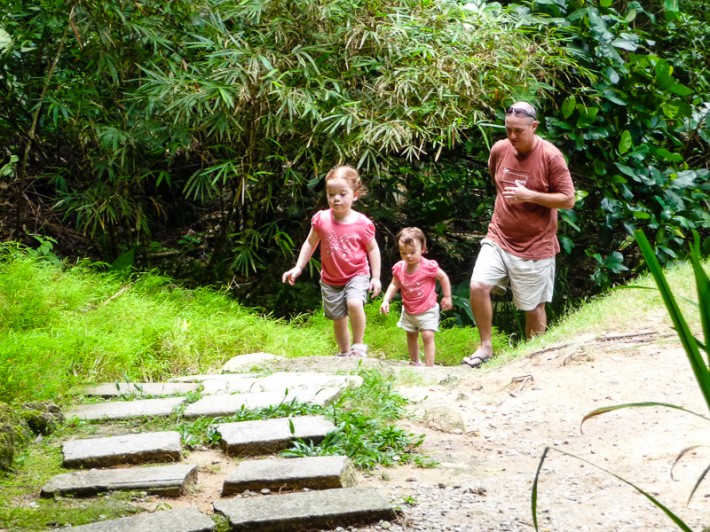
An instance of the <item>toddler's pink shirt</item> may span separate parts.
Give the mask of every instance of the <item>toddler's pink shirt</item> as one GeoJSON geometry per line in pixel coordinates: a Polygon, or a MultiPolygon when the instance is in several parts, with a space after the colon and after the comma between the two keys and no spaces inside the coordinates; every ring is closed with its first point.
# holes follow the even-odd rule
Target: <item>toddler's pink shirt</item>
{"type": "Polygon", "coordinates": [[[321,274],[322,281],[329,285],[336,286],[343,286],[352,278],[359,275],[370,275],[370,270],[367,253],[367,246],[374,237],[375,229],[373,222],[361,213],[357,213],[356,222],[345,224],[337,222],[332,215],[332,209],[317,212],[312,219],[312,226],[320,237],[322,269],[321,274]]]}
{"type": "Polygon", "coordinates": [[[436,277],[439,267],[436,261],[422,257],[419,267],[413,274],[406,274],[406,263],[402,261],[397,262],[392,268],[393,278],[396,284],[400,289],[403,305],[407,313],[416,315],[427,311],[433,307],[437,303],[436,284],[436,277]]]}

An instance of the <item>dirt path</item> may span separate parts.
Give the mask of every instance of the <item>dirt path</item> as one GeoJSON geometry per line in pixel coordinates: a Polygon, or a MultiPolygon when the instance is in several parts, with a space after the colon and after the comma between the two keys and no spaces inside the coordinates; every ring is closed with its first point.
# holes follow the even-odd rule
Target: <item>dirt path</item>
{"type": "MultiPolygon", "coordinates": [[[[657,498],[696,532],[710,526],[710,477],[701,485],[688,506],[687,501],[695,483],[710,462],[710,420],[660,407],[625,409],[588,420],[580,430],[582,417],[596,408],[630,402],[656,401],[677,404],[707,416],[707,409],[679,341],[666,324],[654,329],[600,333],[555,345],[504,366],[474,370],[467,367],[410,368],[404,364],[368,359],[365,365],[397,374],[397,382],[418,384],[398,386],[397,391],[409,399],[409,418],[399,425],[415,434],[425,434],[423,450],[438,462],[438,467],[427,469],[411,466],[380,469],[360,477],[360,485],[373,486],[403,509],[400,521],[356,529],[361,532],[390,531],[532,531],[531,488],[544,448],[551,447],[540,476],[538,503],[539,529],[550,531],[615,531],[679,530],[668,517],[630,486],[584,461],[588,461],[631,481],[657,498]],[[688,453],[670,472],[677,455],[689,445],[707,445],[688,453]]],[[[199,486],[191,497],[169,502],[170,506],[195,505],[210,514],[212,501],[219,498],[222,479],[233,465],[214,451],[193,454],[201,465],[199,486]]],[[[291,358],[277,370],[339,372],[353,370],[353,360],[334,357],[291,358]]]]}
{"type": "Polygon", "coordinates": [[[362,482],[378,486],[390,496],[416,503],[404,506],[403,528],[410,530],[532,530],[531,488],[544,448],[552,447],[539,478],[538,517],[541,529],[557,531],[582,530],[679,530],[665,515],[631,487],[579,459],[569,457],[556,451],[574,454],[631,481],[657,498],[696,531],[710,526],[710,478],[701,485],[689,505],[685,505],[694,485],[710,461],[709,446],[689,453],[670,471],[677,454],[687,446],[710,443],[710,421],[686,413],[658,407],[625,409],[588,420],[579,432],[583,416],[598,407],[631,402],[654,401],[673,403],[706,415],[707,409],[686,357],[673,332],[666,328],[580,338],[495,369],[472,370],[464,368],[438,369],[445,384],[400,388],[400,392],[410,398],[412,417],[405,426],[415,433],[426,433],[425,448],[441,465],[434,469],[404,467],[382,470],[362,482]],[[463,434],[448,433],[428,428],[427,411],[458,413],[466,426],[463,434]]]}

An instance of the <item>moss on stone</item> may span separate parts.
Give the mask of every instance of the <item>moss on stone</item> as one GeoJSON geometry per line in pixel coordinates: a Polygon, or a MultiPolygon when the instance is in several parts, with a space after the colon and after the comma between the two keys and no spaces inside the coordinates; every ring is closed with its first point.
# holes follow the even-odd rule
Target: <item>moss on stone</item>
{"type": "Polygon", "coordinates": [[[24,418],[8,404],[0,402],[0,470],[6,471],[11,469],[14,457],[17,450],[28,444],[32,437],[32,432],[24,418]]]}
{"type": "Polygon", "coordinates": [[[59,406],[50,401],[43,401],[41,402],[33,402],[22,404],[18,412],[27,423],[29,427],[35,434],[48,435],[55,431],[64,422],[64,417],[59,406]]]}

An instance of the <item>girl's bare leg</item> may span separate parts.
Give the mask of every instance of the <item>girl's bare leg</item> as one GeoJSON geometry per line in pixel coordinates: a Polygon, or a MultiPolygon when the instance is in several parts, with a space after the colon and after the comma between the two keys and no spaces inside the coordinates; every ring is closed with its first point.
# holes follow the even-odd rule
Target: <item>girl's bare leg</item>
{"type": "Polygon", "coordinates": [[[363,303],[361,300],[352,299],[347,301],[348,312],[350,320],[350,324],[352,331],[352,336],[353,344],[363,343],[364,335],[366,324],[366,316],[363,303]]]}
{"type": "Polygon", "coordinates": [[[425,355],[426,367],[433,367],[434,363],[436,350],[435,341],[435,332],[430,330],[426,330],[421,333],[422,334],[423,346],[425,355]]]}
{"type": "Polygon", "coordinates": [[[350,353],[350,338],[348,326],[348,316],[333,321],[334,325],[334,332],[335,338],[341,353],[350,353]]]}
{"type": "Polygon", "coordinates": [[[412,365],[420,365],[419,353],[418,332],[408,332],[406,333],[407,337],[407,342],[408,352],[410,357],[410,361],[412,365]]]}

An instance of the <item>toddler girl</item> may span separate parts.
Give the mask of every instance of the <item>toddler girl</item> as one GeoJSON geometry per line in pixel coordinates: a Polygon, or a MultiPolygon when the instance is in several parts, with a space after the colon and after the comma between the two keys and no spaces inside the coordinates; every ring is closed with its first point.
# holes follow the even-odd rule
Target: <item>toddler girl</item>
{"type": "Polygon", "coordinates": [[[424,350],[426,367],[433,367],[436,349],[435,345],[434,334],[438,329],[440,308],[437,302],[436,284],[438,280],[444,293],[441,303],[441,309],[449,311],[452,307],[451,285],[447,274],[439,267],[437,262],[423,257],[423,253],[427,252],[425,235],[421,229],[414,227],[401,229],[396,238],[401,259],[392,268],[392,280],[384,296],[380,309],[381,313],[388,314],[391,299],[400,291],[403,304],[398,326],[406,331],[410,363],[415,366],[420,366],[420,360],[418,336],[421,331],[424,350]]]}
{"type": "Polygon", "coordinates": [[[321,291],[325,316],[333,321],[335,338],[340,350],[339,356],[367,357],[367,346],[363,343],[366,320],[364,306],[369,290],[375,298],[381,291],[380,273],[381,259],[379,248],[375,238],[375,228],[372,221],[351,207],[364,193],[363,186],[357,171],[351,165],[336,166],[326,175],[325,182],[326,193],[329,209],[317,212],[311,220],[311,230],[301,249],[295,266],[283,274],[282,281],[293,285],[310,259],[317,246],[321,242],[321,291]],[[352,329],[353,343],[351,347],[348,320],[352,329]]]}

